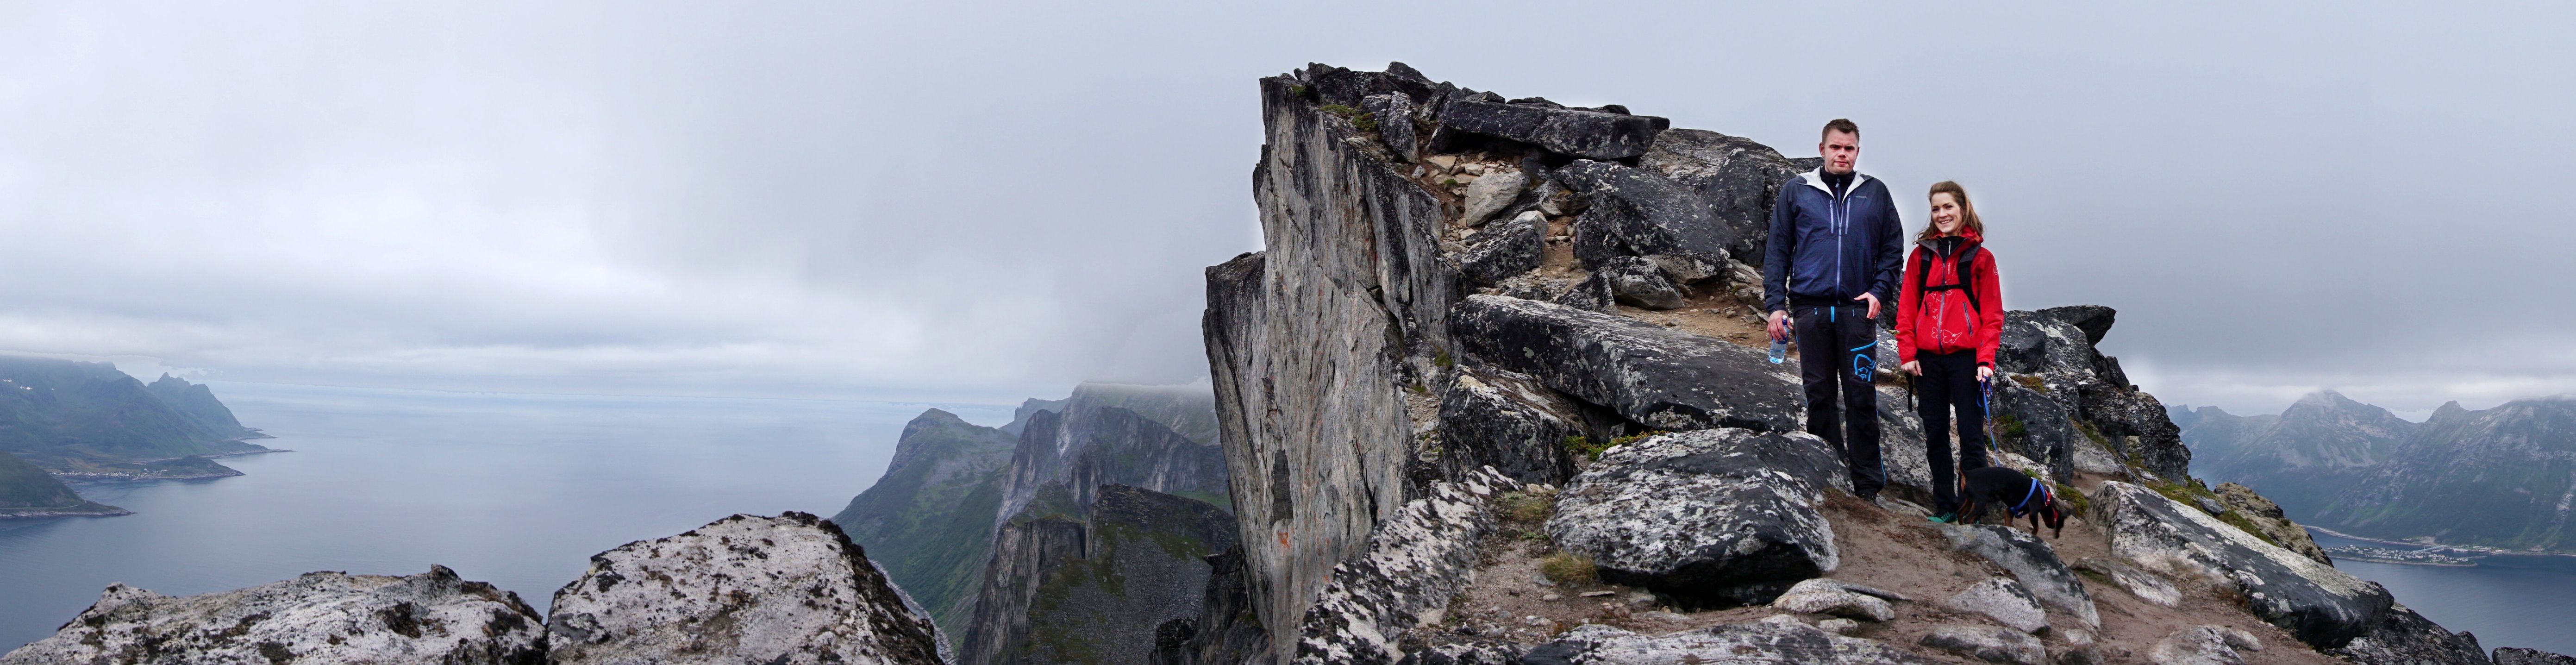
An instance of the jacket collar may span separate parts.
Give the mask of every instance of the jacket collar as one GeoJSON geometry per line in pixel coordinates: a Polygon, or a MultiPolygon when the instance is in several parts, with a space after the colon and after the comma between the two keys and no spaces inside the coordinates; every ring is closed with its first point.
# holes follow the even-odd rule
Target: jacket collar
{"type": "MultiPolygon", "coordinates": [[[[1802,173],[1799,176],[1802,182],[1832,196],[1832,188],[1822,180],[1821,167],[1817,169],[1802,173]]],[[[1853,179],[1846,191],[1846,195],[1859,189],[1862,184],[1869,181],[1869,177],[1854,170],[1853,179]]]]}
{"type": "Polygon", "coordinates": [[[1950,236],[1944,236],[1928,239],[1918,240],[1917,244],[1938,255],[1946,257],[1956,252],[1958,248],[1971,244],[1982,244],[1982,236],[1973,229],[1962,229],[1962,233],[1957,236],[1958,242],[1944,242],[1954,237],[1950,236]]]}

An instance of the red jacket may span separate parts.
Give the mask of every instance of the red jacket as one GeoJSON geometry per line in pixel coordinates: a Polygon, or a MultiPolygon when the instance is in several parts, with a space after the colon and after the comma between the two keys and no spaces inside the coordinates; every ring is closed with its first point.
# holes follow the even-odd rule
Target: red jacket
{"type": "Polygon", "coordinates": [[[1979,365],[1993,366],[2005,318],[1992,253],[1979,246],[1969,264],[1969,283],[1976,293],[1974,308],[1965,288],[1936,289],[1959,282],[1958,252],[1983,240],[1972,231],[1965,231],[1961,240],[1939,239],[1918,243],[1906,260],[1894,335],[1898,346],[1900,362],[1914,362],[1918,352],[1949,353],[1975,348],[1979,365]],[[1937,288],[1926,296],[1926,286],[1937,288]]]}

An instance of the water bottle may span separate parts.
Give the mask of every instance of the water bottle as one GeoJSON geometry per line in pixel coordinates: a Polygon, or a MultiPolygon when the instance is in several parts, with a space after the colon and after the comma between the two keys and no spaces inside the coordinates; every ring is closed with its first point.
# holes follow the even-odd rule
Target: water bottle
{"type": "Polygon", "coordinates": [[[1786,357],[1788,341],[1785,336],[1776,336],[1772,339],[1768,357],[1770,363],[1779,364],[1784,362],[1786,357]]]}

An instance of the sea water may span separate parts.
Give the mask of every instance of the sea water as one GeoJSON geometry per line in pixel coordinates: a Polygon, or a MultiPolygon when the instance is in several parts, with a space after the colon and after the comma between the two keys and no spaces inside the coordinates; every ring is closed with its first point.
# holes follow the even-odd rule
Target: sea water
{"type": "MultiPolygon", "coordinates": [[[[2385,586],[2398,601],[2451,631],[2471,631],[2484,648],[2519,647],[2576,655],[2576,601],[2576,557],[2552,555],[2493,555],[2472,559],[2479,565],[2468,567],[2396,564],[2337,559],[2336,568],[2385,586]]],[[[2353,545],[2399,549],[2419,548],[2348,539],[2310,531],[2320,547],[2353,545]]]]}
{"type": "MultiPolygon", "coordinates": [[[[123,517],[0,520],[0,653],[44,637],[95,601],[103,587],[118,582],[169,595],[200,594],[280,581],[317,569],[388,575],[418,574],[437,564],[514,592],[543,612],[556,588],[580,575],[590,555],[631,541],[673,535],[735,513],[772,514],[793,510],[829,517],[881,475],[904,423],[933,405],[843,401],[484,394],[214,382],[213,389],[244,423],[278,437],[257,443],[295,451],[218,459],[248,475],[210,480],[74,484],[85,498],[137,511],[123,517]]],[[[937,405],[972,422],[997,426],[1010,419],[1010,406],[937,405]]]]}

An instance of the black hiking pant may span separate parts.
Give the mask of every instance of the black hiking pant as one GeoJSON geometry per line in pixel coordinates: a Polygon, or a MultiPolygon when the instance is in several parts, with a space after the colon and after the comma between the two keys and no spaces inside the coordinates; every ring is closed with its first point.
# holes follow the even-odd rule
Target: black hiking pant
{"type": "Polygon", "coordinates": [[[1955,512],[1959,505],[1957,490],[1961,473],[1990,465],[1986,454],[1985,407],[1976,373],[1976,350],[1967,350],[1944,354],[1918,353],[1916,359],[1922,374],[1914,379],[1918,401],[1918,412],[1924,428],[1925,446],[1938,513],[1955,512]],[[1950,449],[1950,431],[1954,410],[1958,427],[1959,448],[1955,470],[1950,449]]]}
{"type": "Polygon", "coordinates": [[[1853,494],[1865,498],[1875,497],[1885,484],[1875,389],[1871,381],[1875,365],[1876,327],[1864,302],[1848,306],[1797,306],[1791,308],[1793,333],[1800,350],[1801,375],[1807,411],[1807,430],[1841,450],[1848,465],[1853,494]],[[1837,410],[1836,397],[1839,391],[1842,403],[1837,410]]]}

